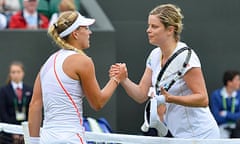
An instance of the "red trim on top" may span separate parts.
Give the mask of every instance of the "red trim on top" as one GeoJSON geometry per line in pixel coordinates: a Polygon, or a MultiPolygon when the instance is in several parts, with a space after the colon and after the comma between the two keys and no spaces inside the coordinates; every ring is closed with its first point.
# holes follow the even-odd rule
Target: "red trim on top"
{"type": "Polygon", "coordinates": [[[71,102],[73,105],[75,109],[80,120],[80,124],[82,125],[82,121],[81,116],[76,104],[69,93],[68,92],[63,85],[58,76],[56,70],[56,59],[59,53],[59,52],[55,54],[54,63],[54,72],[57,80],[63,90],[68,97],[71,102]]]}

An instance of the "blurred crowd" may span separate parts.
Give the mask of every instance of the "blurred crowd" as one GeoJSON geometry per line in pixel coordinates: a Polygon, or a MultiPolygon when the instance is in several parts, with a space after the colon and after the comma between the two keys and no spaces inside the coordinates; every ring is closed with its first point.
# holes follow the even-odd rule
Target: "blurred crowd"
{"type": "Polygon", "coordinates": [[[79,10],[79,0],[0,0],[0,30],[3,29],[47,29],[49,25],[53,24],[60,13],[64,11],[73,10],[79,10]]]}

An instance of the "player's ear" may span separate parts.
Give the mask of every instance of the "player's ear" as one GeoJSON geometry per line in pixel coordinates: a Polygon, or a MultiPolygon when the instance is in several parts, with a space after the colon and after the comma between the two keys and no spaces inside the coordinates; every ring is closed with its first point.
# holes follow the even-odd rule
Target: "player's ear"
{"type": "Polygon", "coordinates": [[[170,34],[174,34],[175,28],[174,26],[169,26],[168,25],[167,30],[169,33],[170,34]]]}

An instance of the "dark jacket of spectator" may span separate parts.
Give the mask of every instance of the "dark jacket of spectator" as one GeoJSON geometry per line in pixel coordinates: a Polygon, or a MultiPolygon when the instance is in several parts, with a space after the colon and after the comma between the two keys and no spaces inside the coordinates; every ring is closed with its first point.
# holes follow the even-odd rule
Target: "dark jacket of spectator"
{"type": "Polygon", "coordinates": [[[16,103],[17,97],[16,93],[15,92],[11,83],[10,83],[5,86],[3,86],[0,90],[0,117],[1,121],[5,123],[16,124],[21,124],[22,121],[26,121],[28,117],[28,112],[29,104],[31,100],[32,94],[32,88],[24,84],[23,83],[22,92],[22,102],[20,103],[16,103]],[[25,107],[25,119],[19,120],[17,120],[16,115],[16,109],[21,112],[23,107],[25,107]]]}

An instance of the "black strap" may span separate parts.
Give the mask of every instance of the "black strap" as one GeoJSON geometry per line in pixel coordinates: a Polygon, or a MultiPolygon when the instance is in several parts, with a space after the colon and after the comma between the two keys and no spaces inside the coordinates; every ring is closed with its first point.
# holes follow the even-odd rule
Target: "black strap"
{"type": "MultiPolygon", "coordinates": [[[[158,83],[161,79],[165,71],[169,65],[173,60],[173,59],[181,53],[186,50],[192,50],[188,47],[184,47],[180,49],[171,56],[167,61],[163,67],[160,71],[158,77],[157,76],[157,81],[155,85],[156,90],[158,86],[158,83]]],[[[184,65],[184,68],[187,64],[188,63],[184,63],[183,67],[184,65]]]]}

